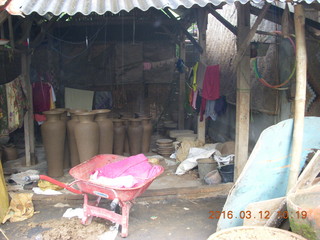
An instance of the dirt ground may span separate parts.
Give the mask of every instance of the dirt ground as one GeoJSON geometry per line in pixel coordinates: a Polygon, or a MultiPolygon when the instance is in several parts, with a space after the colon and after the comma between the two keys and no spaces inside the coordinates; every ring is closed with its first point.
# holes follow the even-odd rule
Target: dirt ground
{"type": "MultiPolygon", "coordinates": [[[[207,239],[211,234],[215,232],[217,220],[209,219],[209,211],[218,211],[222,209],[225,199],[223,198],[205,198],[207,199],[187,200],[163,200],[160,202],[151,202],[139,201],[134,204],[130,211],[129,226],[129,235],[126,239],[133,240],[150,239],[154,240],[171,239],[177,240],[192,239],[207,239]]],[[[34,203],[36,214],[31,218],[21,222],[13,223],[8,222],[2,225],[1,228],[10,240],[21,240],[25,239],[38,240],[68,240],[75,239],[80,240],[84,239],[88,240],[105,239],[121,239],[119,232],[115,238],[99,238],[102,234],[106,233],[113,224],[109,221],[101,218],[94,218],[91,224],[87,226],[81,224],[80,219],[76,217],[70,219],[61,217],[67,208],[77,208],[82,207],[82,201],[75,200],[69,201],[67,205],[61,204],[56,205],[52,202],[38,201],[34,203]]],[[[6,239],[0,232],[0,239],[6,239]]],[[[102,207],[106,206],[107,202],[104,202],[102,207]]]]}

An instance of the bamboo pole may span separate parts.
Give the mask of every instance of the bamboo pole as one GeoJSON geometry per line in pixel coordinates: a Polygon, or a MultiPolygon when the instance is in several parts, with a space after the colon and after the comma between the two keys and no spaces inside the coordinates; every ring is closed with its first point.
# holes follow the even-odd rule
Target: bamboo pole
{"type": "Polygon", "coordinates": [[[289,178],[288,183],[287,192],[289,192],[296,182],[298,178],[300,167],[300,163],[302,151],[304,124],[305,103],[306,95],[306,83],[307,61],[306,45],[305,36],[305,16],[303,7],[300,3],[294,6],[294,18],[296,38],[296,88],[294,112],[294,127],[293,131],[292,154],[289,178]]]}
{"type": "Polygon", "coordinates": [[[250,3],[243,5],[239,3],[237,8],[238,10],[238,34],[237,38],[238,56],[241,56],[241,60],[237,66],[237,90],[236,115],[235,150],[235,168],[234,181],[238,178],[244,167],[248,159],[249,138],[250,118],[250,96],[251,92],[250,85],[250,53],[248,48],[246,48],[243,57],[241,53],[240,45],[242,46],[250,31],[250,3]]]}

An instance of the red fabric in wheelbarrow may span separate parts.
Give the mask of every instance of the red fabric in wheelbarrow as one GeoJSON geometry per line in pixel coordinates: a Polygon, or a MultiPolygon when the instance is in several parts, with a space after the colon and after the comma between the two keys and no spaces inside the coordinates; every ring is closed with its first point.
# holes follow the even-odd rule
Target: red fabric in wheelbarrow
{"type": "Polygon", "coordinates": [[[131,175],[136,179],[137,183],[132,187],[136,187],[142,184],[148,180],[153,178],[158,175],[158,174],[162,169],[162,167],[157,165],[153,165],[149,163],[147,157],[143,154],[139,154],[137,155],[131,156],[120,161],[108,164],[101,168],[97,169],[98,173],[98,177],[103,176],[101,177],[114,178],[131,175]]]}

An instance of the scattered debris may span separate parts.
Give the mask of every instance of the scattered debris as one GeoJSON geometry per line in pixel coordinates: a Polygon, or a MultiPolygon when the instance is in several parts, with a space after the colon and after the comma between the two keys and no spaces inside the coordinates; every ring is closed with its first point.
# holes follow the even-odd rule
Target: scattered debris
{"type": "Polygon", "coordinates": [[[54,207],[59,208],[70,207],[70,205],[68,204],[58,203],[54,205],[54,207]]]}
{"type": "Polygon", "coordinates": [[[63,217],[68,218],[77,217],[81,219],[82,219],[84,214],[83,212],[83,208],[78,208],[72,209],[74,208],[68,208],[64,214],[63,213],[63,217]]]}
{"type": "Polygon", "coordinates": [[[34,207],[32,202],[32,198],[33,194],[31,193],[9,193],[11,198],[10,205],[7,214],[4,218],[2,223],[4,223],[8,220],[10,220],[10,222],[17,222],[25,220],[32,217],[34,214],[34,207]]]}
{"type": "Polygon", "coordinates": [[[39,187],[35,187],[31,189],[33,190],[33,192],[37,194],[48,195],[57,195],[62,194],[61,192],[54,190],[49,189],[45,190],[41,190],[39,187]]]}

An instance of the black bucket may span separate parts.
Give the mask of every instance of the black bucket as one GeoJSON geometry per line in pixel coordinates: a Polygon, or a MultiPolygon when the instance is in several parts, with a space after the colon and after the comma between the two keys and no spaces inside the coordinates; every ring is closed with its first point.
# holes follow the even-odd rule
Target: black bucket
{"type": "Polygon", "coordinates": [[[234,181],[234,164],[229,164],[231,165],[226,165],[221,167],[219,170],[220,176],[221,174],[222,181],[223,183],[232,182],[234,181]]]}

